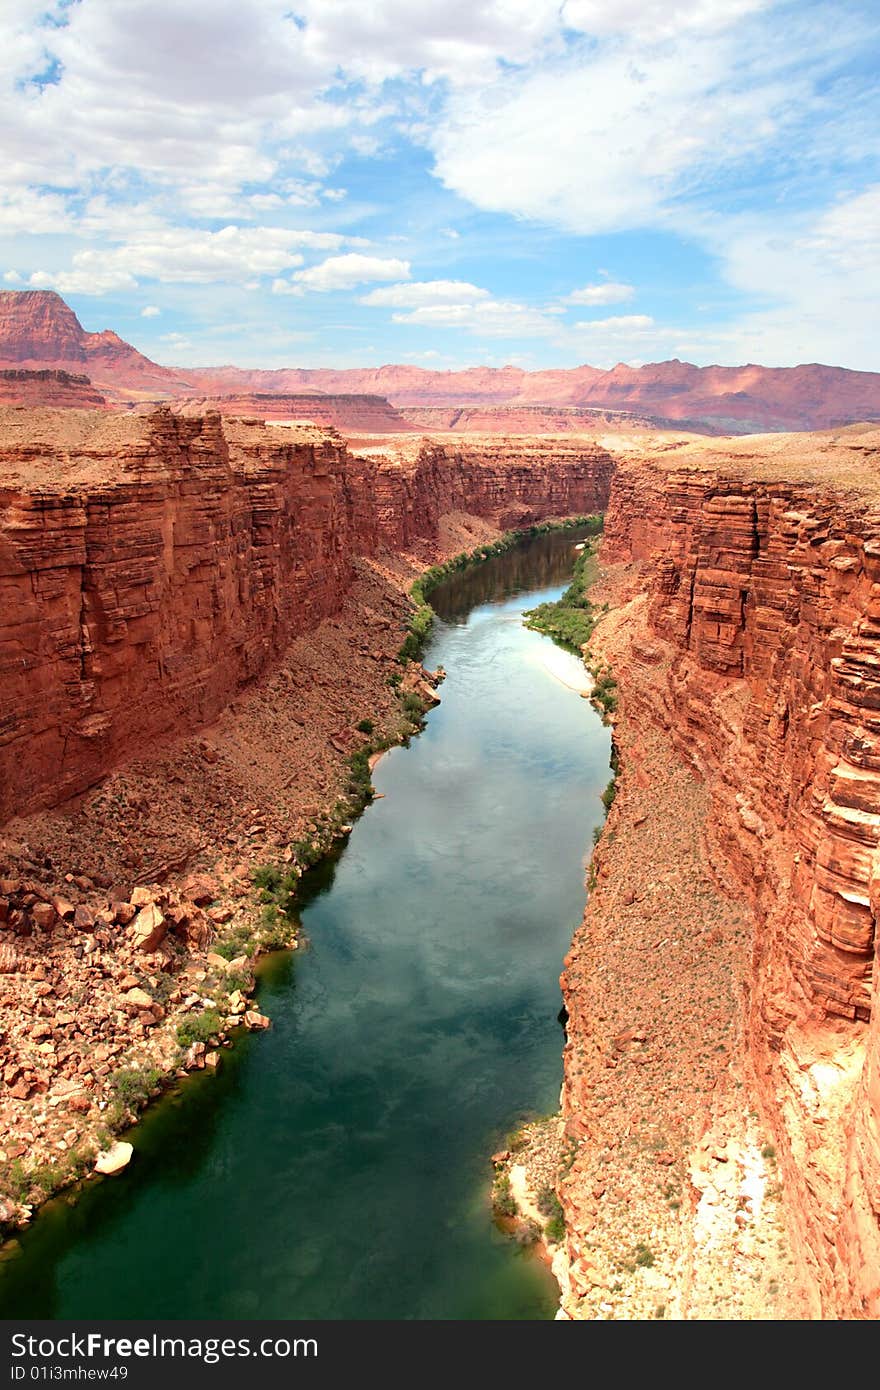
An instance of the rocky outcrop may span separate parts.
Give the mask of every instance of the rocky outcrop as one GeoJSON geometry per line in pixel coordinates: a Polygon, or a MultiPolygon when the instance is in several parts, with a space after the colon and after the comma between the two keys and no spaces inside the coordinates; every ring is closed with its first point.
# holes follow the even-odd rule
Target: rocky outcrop
{"type": "Polygon", "coordinates": [[[0,735],[0,819],[60,803],[98,781],[106,772],[163,734],[196,728],[210,721],[298,636],[337,610],[351,581],[353,559],[385,547],[401,550],[435,535],[441,514],[464,509],[508,527],[558,514],[597,511],[607,499],[612,460],[593,443],[543,451],[537,444],[501,452],[421,450],[415,442],[399,456],[352,457],[339,437],[313,428],[285,429],[211,416],[188,419],[163,408],[147,417],[43,411],[28,423],[25,412],[0,413],[0,673],[3,689],[0,735]]]}
{"type": "Polygon", "coordinates": [[[106,405],[106,399],[93,388],[89,376],[59,370],[0,369],[0,404],[16,404],[26,406],[39,406],[97,408],[106,405]]]}
{"type": "Polygon", "coordinates": [[[369,433],[384,434],[412,431],[410,423],[381,396],[362,394],[356,395],[294,394],[250,392],[236,395],[196,398],[175,402],[175,411],[187,416],[197,416],[213,411],[225,416],[249,417],[280,422],[308,422],[337,430],[345,434],[369,433]]]}
{"type": "Polygon", "coordinates": [[[12,363],[49,362],[83,366],[86,362],[84,331],[75,314],[60,296],[50,291],[1,291],[0,296],[0,360],[12,363]]]}
{"type": "MultiPolygon", "coordinates": [[[[0,291],[0,364],[37,369],[87,371],[90,378],[112,399],[124,398],[132,393],[178,394],[192,390],[184,376],[151,361],[109,329],[96,333],[86,333],[73,311],[54,291],[33,290],[29,291],[0,291]]],[[[50,398],[41,403],[53,404],[50,398]]]]}
{"type": "MultiPolygon", "coordinates": [[[[814,1270],[827,1316],[880,1316],[880,1016],[871,1006],[876,967],[880,825],[880,508],[873,477],[880,438],[865,433],[818,445],[792,442],[788,468],[776,468],[760,447],[699,459],[693,449],[619,462],[606,521],[604,559],[647,565],[649,604],[625,650],[635,676],[620,671],[625,721],[664,727],[709,790],[705,848],[716,877],[752,908],[757,923],[748,978],[748,1038],[767,1114],[774,1124],[786,1185],[796,1196],[801,1263],[814,1270]]],[[[572,1115],[589,1110],[571,1060],[567,1102],[572,1115]]]]}
{"type": "Polygon", "coordinates": [[[478,432],[521,435],[579,433],[612,429],[655,428],[662,427],[662,421],[630,412],[571,406],[505,405],[479,407],[408,406],[403,413],[409,428],[432,431],[478,432]]]}

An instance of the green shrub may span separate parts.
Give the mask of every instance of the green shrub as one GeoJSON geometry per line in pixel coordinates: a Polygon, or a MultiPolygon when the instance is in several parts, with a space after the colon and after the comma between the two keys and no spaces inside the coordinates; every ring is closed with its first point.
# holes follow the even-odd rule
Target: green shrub
{"type": "Polygon", "coordinates": [[[419,695],[412,691],[408,691],[403,694],[401,701],[401,706],[404,714],[409,721],[415,724],[420,723],[425,712],[424,704],[419,695]]]}
{"type": "Polygon", "coordinates": [[[560,1244],[565,1234],[565,1222],[564,1213],[555,1190],[552,1186],[548,1185],[542,1189],[538,1196],[537,1205],[542,1214],[548,1218],[545,1224],[545,1234],[550,1243],[560,1244]]]}
{"type": "Polygon", "coordinates": [[[161,1074],[157,1068],[120,1068],[110,1077],[109,1086],[112,1100],[119,1102],[120,1106],[135,1113],[146,1104],[155,1090],[160,1080],[161,1074]]]}
{"type": "Polygon", "coordinates": [[[587,595],[592,578],[591,568],[595,553],[592,544],[587,544],[575,562],[571,583],[558,601],[539,605],[525,614],[527,626],[551,637],[561,645],[579,652],[590,641],[598,619],[598,612],[587,595]]]}
{"type": "Polygon", "coordinates": [[[615,712],[617,708],[617,682],[608,670],[604,668],[593,669],[594,685],[591,694],[591,701],[605,717],[615,712]]]}
{"type": "Polygon", "coordinates": [[[252,873],[252,881],[254,886],[266,893],[274,896],[280,887],[282,875],[279,866],[271,864],[265,864],[254,869],[252,873]]]}
{"type": "Polygon", "coordinates": [[[201,1042],[206,1043],[220,1032],[222,1025],[222,1018],[216,1009],[210,1008],[200,1014],[187,1016],[177,1027],[177,1040],[182,1047],[187,1048],[194,1042],[201,1042]]]}
{"type": "Polygon", "coordinates": [[[365,717],[356,724],[357,731],[369,735],[373,733],[375,726],[373,720],[365,717]]]}
{"type": "Polygon", "coordinates": [[[505,1173],[501,1173],[495,1179],[492,1192],[492,1204],[494,1212],[499,1216],[510,1217],[517,1215],[518,1209],[511,1192],[509,1176],[505,1173]]]}
{"type": "Polygon", "coordinates": [[[249,928],[240,923],[230,935],[212,945],[212,951],[227,960],[232,960],[243,955],[250,955],[253,949],[253,940],[249,928]]]}

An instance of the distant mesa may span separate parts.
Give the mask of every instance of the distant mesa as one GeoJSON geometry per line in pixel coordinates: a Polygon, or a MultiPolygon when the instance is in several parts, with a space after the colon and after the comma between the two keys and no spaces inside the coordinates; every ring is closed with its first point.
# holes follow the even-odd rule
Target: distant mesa
{"type": "Polygon", "coordinates": [[[278,422],[306,420],[347,433],[388,433],[411,432],[414,426],[382,396],[363,394],[328,395],[315,392],[295,394],[260,392],[238,394],[184,398],[174,403],[175,412],[186,416],[201,415],[211,410],[223,415],[243,417],[257,417],[263,420],[278,422]]]}
{"type": "Polygon", "coordinates": [[[99,408],[106,406],[106,398],[94,388],[88,376],[75,374],[59,369],[43,369],[35,370],[20,368],[16,369],[0,369],[0,403],[32,407],[41,406],[99,408]]]}
{"type": "MultiPolygon", "coordinates": [[[[111,330],[86,333],[73,311],[56,292],[40,290],[0,291],[0,368],[87,374],[95,392],[112,405],[130,406],[158,399],[207,404],[223,413],[265,414],[263,418],[306,418],[350,432],[398,432],[405,428],[519,433],[666,426],[712,434],[836,428],[852,422],[880,420],[880,374],[814,364],[789,368],[696,366],[676,359],[635,368],[620,364],[608,371],[589,366],[531,372],[515,367],[436,371],[402,364],[340,370],[296,368],[267,370],[224,367],[175,369],[151,361],[111,330]]],[[[48,396],[27,403],[81,404],[48,396]]],[[[59,383],[46,380],[46,390],[64,395],[59,383]]]]}

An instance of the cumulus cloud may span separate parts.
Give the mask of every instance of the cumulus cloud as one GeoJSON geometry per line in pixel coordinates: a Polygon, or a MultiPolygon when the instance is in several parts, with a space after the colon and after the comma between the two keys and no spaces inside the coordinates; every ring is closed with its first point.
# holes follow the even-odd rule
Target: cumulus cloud
{"type": "Polygon", "coordinates": [[[413,308],[435,304],[464,304],[489,298],[489,291],[468,282],[444,280],[435,280],[391,285],[373,290],[361,298],[360,302],[365,305],[413,308]]]}
{"type": "Polygon", "coordinates": [[[635,294],[635,288],[629,284],[610,282],[591,284],[576,290],[566,296],[566,302],[581,305],[604,305],[624,302],[633,298],[635,294]]]}
{"type": "Polygon", "coordinates": [[[253,275],[268,276],[301,264],[304,256],[291,248],[300,243],[303,234],[280,228],[243,228],[228,226],[216,232],[202,231],[188,228],[162,228],[107,250],[82,250],[73,254],[71,270],[39,271],[30,277],[33,285],[52,284],[62,292],[100,294],[112,289],[131,288],[140,279],[196,284],[246,280],[253,275]]]}
{"type": "Polygon", "coordinates": [[[18,188],[9,193],[0,192],[0,234],[12,235],[57,234],[72,230],[75,222],[70,214],[65,198],[60,195],[31,188],[18,188]]]}
{"type": "Polygon", "coordinates": [[[486,79],[495,72],[500,61],[509,64],[525,63],[556,37],[558,43],[559,11],[557,0],[484,0],[477,6],[470,0],[446,0],[442,7],[433,0],[374,0],[369,5],[360,0],[299,0],[297,11],[307,23],[303,33],[304,47],[312,62],[323,68],[337,63],[351,74],[376,83],[410,70],[424,69],[428,82],[444,79],[458,87],[486,79]]]}
{"type": "Polygon", "coordinates": [[[751,12],[768,7],[772,0],[566,0],[562,7],[561,18],[565,26],[592,34],[624,33],[652,39],[670,37],[688,30],[716,30],[724,28],[751,12]]]}
{"type": "Polygon", "coordinates": [[[576,331],[584,333],[630,333],[635,330],[649,329],[655,324],[652,317],[645,315],[626,315],[624,316],[614,316],[602,319],[582,321],[573,325],[576,331]]]}
{"type": "Polygon", "coordinates": [[[416,325],[428,328],[457,329],[485,337],[544,337],[553,333],[557,322],[541,310],[514,302],[488,299],[462,303],[425,303],[407,313],[394,313],[391,319],[397,323],[416,325]]]}
{"type": "Polygon", "coordinates": [[[880,369],[877,341],[876,306],[880,298],[880,184],[838,201],[819,213],[792,213],[784,217],[745,216],[724,220],[706,231],[722,264],[725,280],[765,306],[733,318],[717,336],[719,360],[772,362],[782,365],[819,361],[880,369]]]}
{"type": "Polygon", "coordinates": [[[54,289],[63,295],[98,295],[135,289],[138,283],[131,274],[122,269],[113,269],[102,264],[102,258],[94,253],[78,253],[82,261],[77,265],[78,257],[74,257],[74,268],[70,270],[45,271],[39,270],[32,273],[27,280],[29,287],[40,289],[54,289]]]}
{"type": "Polygon", "coordinates": [[[718,180],[722,170],[743,162],[771,144],[789,108],[793,91],[774,80],[756,81],[750,66],[727,35],[701,36],[641,49],[627,39],[538,68],[531,73],[510,75],[479,91],[452,95],[446,120],[427,136],[436,157],[436,173],[449,188],[480,208],[548,222],[583,235],[667,222],[683,193],[691,197],[718,180]]]}
{"type": "MultiPolygon", "coordinates": [[[[877,193],[864,187],[876,133],[876,91],[868,44],[877,38],[870,7],[758,0],[483,0],[449,0],[442,8],[431,0],[300,0],[292,9],[277,0],[80,0],[5,0],[0,10],[0,82],[5,98],[0,147],[0,236],[21,284],[51,284],[63,293],[125,293],[142,280],[263,287],[298,295],[387,281],[387,298],[364,295],[364,304],[395,310],[395,322],[505,337],[539,337],[566,350],[607,334],[634,356],[640,337],[664,350],[678,330],[637,324],[642,315],[589,321],[574,331],[553,323],[559,306],[532,307],[523,288],[498,299],[465,279],[412,281],[412,274],[483,275],[463,258],[470,246],[467,209],[439,195],[438,225],[431,238],[444,252],[430,270],[417,264],[425,228],[419,216],[394,222],[411,237],[412,263],[371,254],[364,240],[338,231],[289,231],[290,218],[355,228],[358,215],[379,227],[388,188],[350,180],[340,166],[346,152],[386,161],[405,143],[428,150],[437,180],[474,209],[580,236],[656,229],[709,253],[724,284],[725,328],[688,339],[720,357],[878,359],[868,305],[875,290],[877,193]],[[730,307],[736,296],[755,307],[737,317],[730,307]],[[307,252],[331,258],[306,269],[307,252]]],[[[634,297],[610,279],[576,289],[563,303],[602,309],[634,297]]]]}
{"type": "Polygon", "coordinates": [[[410,262],[401,259],[370,256],[359,253],[348,253],[343,255],[328,258],[321,263],[296,273],[293,278],[298,289],[322,292],[346,290],[371,281],[402,280],[410,276],[410,262]]]}
{"type": "Polygon", "coordinates": [[[161,313],[159,306],[151,305],[146,305],[141,311],[141,316],[147,318],[158,317],[161,313]]]}

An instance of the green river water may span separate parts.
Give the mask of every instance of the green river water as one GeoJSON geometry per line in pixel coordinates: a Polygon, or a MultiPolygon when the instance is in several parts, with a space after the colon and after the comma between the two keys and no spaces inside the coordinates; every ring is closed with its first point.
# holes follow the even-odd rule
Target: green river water
{"type": "Polygon", "coordinates": [[[448,675],[422,735],[383,757],[372,778],[383,797],[366,809],[339,855],[312,872],[302,917],[305,948],[270,958],[261,970],[260,1006],[274,1021],[270,1033],[245,1036],[226,1052],[220,1074],[195,1076],[152,1109],[131,1137],[137,1150],[129,1170],[49,1203],[0,1265],[0,1316],[65,1318],[543,1319],[554,1316],[557,1288],[545,1267],[496,1228],[490,1211],[490,1155],[523,1118],[555,1110],[562,1078],[559,971],[585,900],[585,864],[609,774],[609,733],[589,704],[567,685],[583,675],[579,661],[521,624],[522,609],[558,596],[571,573],[577,531],[541,536],[448,581],[430,597],[440,615],[424,661],[445,667],[448,675]]]}

